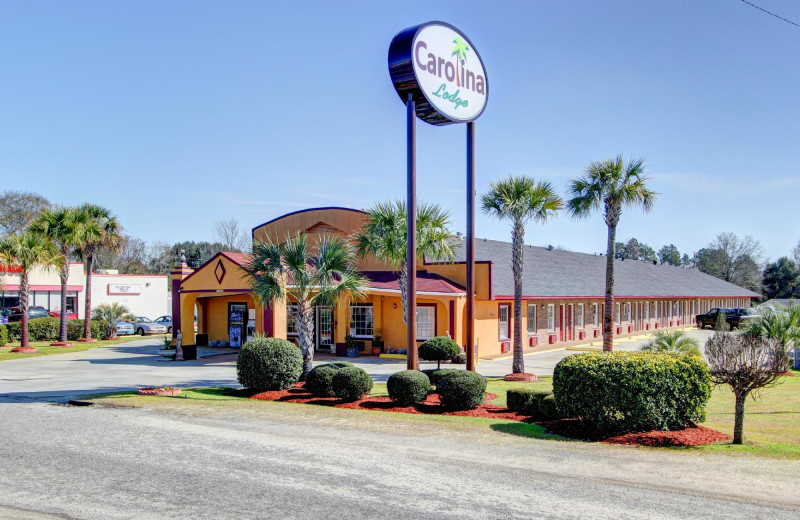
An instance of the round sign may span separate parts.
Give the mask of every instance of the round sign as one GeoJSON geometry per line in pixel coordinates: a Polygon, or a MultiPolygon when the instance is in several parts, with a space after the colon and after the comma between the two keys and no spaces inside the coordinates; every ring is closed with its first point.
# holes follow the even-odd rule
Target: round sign
{"type": "Polygon", "coordinates": [[[390,45],[388,60],[391,79],[397,92],[404,103],[408,101],[410,94],[415,102],[416,115],[421,119],[434,125],[444,125],[474,121],[483,113],[488,97],[488,80],[480,56],[471,41],[455,27],[443,22],[434,21],[408,28],[397,34],[390,45]]]}

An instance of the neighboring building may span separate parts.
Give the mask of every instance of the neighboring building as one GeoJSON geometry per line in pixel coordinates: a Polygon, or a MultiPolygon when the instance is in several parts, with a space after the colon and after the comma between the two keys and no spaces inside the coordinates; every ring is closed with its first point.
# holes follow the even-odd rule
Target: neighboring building
{"type": "MultiPolygon", "coordinates": [[[[606,257],[526,246],[522,313],[526,346],[569,345],[601,337],[606,257]]],[[[654,329],[686,326],[694,322],[694,315],[714,307],[747,306],[757,294],[695,270],[631,260],[616,260],[615,317],[616,334],[623,336],[642,334],[654,329]]],[[[194,343],[193,316],[197,312],[199,332],[208,335],[209,340],[247,339],[248,333],[258,332],[277,337],[292,337],[294,333],[286,304],[262,309],[255,304],[242,266],[249,260],[246,254],[221,252],[196,270],[185,267],[173,271],[173,292],[181,296],[173,302],[173,314],[180,315],[186,344],[194,343]]],[[[386,348],[405,348],[405,328],[397,274],[387,266],[370,259],[358,263],[369,282],[367,300],[335,308],[318,307],[314,315],[317,350],[329,350],[344,342],[347,331],[364,343],[365,351],[370,353],[373,336],[380,329],[386,348]]],[[[476,243],[476,285],[475,330],[479,355],[484,356],[510,351],[513,331],[513,280],[511,272],[511,243],[479,239],[476,243]]],[[[437,335],[450,335],[463,347],[465,334],[466,272],[463,247],[459,247],[456,262],[448,264],[421,261],[418,272],[418,342],[437,335]]],[[[309,233],[310,239],[329,232],[347,236],[362,226],[367,216],[361,211],[342,208],[322,208],[294,212],[254,228],[253,239],[309,233]]]]}
{"type": "MultiPolygon", "coordinates": [[[[92,281],[92,307],[105,303],[119,302],[127,306],[134,315],[153,318],[170,313],[168,302],[168,275],[139,275],[119,274],[111,269],[93,274],[92,281]]],[[[58,272],[54,269],[47,270],[38,267],[31,272],[30,305],[41,306],[50,311],[60,311],[61,286],[58,272]]],[[[84,319],[86,283],[87,279],[83,263],[71,263],[67,289],[66,313],[77,313],[79,318],[84,319]]],[[[4,266],[0,271],[0,308],[19,307],[19,274],[14,266],[4,266]]]]}
{"type": "Polygon", "coordinates": [[[787,309],[793,305],[800,305],[800,299],[792,298],[778,298],[765,301],[763,305],[771,307],[775,307],[781,309],[787,309]]]}

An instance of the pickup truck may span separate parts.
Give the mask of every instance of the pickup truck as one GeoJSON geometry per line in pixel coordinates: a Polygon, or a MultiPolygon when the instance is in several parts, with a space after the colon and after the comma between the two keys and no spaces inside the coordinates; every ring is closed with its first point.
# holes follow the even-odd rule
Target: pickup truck
{"type": "Polygon", "coordinates": [[[696,315],[696,325],[701,329],[708,327],[715,328],[719,312],[725,312],[727,322],[731,330],[738,328],[742,321],[753,317],[757,314],[751,309],[745,308],[712,308],[708,313],[696,315]]]}

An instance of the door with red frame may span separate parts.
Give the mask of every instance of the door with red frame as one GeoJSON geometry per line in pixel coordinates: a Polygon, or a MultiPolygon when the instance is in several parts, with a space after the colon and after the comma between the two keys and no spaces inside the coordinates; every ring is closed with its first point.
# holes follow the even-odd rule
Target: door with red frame
{"type": "Polygon", "coordinates": [[[573,329],[574,307],[573,303],[567,306],[567,314],[566,318],[567,320],[566,335],[567,341],[573,341],[573,329]]]}

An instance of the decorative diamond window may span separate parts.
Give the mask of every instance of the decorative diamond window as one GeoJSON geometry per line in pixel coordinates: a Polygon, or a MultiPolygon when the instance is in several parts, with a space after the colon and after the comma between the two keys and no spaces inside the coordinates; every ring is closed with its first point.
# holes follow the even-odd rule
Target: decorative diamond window
{"type": "Polygon", "coordinates": [[[220,258],[215,268],[214,274],[219,284],[221,284],[226,274],[226,270],[223,263],[220,258]]]}

